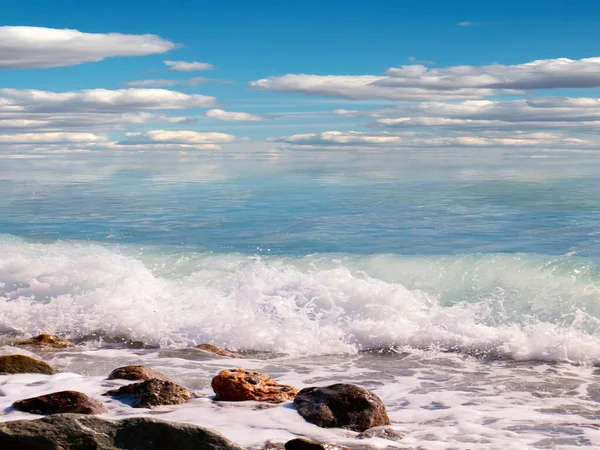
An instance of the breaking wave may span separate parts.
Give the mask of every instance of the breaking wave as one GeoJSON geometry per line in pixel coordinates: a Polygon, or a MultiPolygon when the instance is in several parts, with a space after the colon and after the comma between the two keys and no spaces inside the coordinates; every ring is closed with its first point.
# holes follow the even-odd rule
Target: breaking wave
{"type": "Polygon", "coordinates": [[[600,261],[570,256],[554,257],[540,255],[506,254],[427,257],[392,255],[369,255],[320,254],[301,257],[273,257],[189,252],[157,247],[108,247],[93,243],[63,242],[40,244],[5,235],[0,237],[0,332],[18,334],[57,333],[77,338],[95,333],[105,336],[122,336],[159,346],[182,346],[208,341],[238,350],[256,350],[297,355],[344,353],[394,346],[455,351],[526,360],[534,359],[600,362],[600,261]]]}

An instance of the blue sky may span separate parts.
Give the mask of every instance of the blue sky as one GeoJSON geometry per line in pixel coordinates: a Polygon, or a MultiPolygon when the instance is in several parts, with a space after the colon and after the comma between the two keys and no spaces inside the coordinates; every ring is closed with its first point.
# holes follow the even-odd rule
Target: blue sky
{"type": "Polygon", "coordinates": [[[211,2],[186,0],[162,1],[106,1],[98,3],[59,0],[0,3],[0,152],[10,154],[55,152],[218,151],[230,149],[295,151],[351,149],[396,151],[408,148],[499,147],[577,151],[594,151],[598,145],[595,135],[600,125],[600,49],[600,6],[591,1],[468,2],[464,1],[380,1],[370,2],[312,1],[211,2]],[[171,70],[193,62],[215,66],[212,70],[171,70]],[[65,38],[64,30],[77,30],[77,36],[65,38]]]}

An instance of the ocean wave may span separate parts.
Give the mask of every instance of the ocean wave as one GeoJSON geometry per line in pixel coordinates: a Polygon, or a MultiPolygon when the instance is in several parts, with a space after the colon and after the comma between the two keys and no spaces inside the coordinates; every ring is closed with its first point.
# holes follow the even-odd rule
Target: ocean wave
{"type": "Polygon", "coordinates": [[[300,355],[354,353],[368,349],[395,346],[445,350],[518,359],[564,360],[588,362],[600,362],[600,261],[574,257],[550,257],[539,255],[479,255],[426,257],[394,255],[311,255],[303,257],[269,257],[252,255],[199,253],[156,247],[108,247],[92,243],[70,242],[34,243],[6,235],[0,237],[0,330],[26,334],[53,332],[77,338],[95,333],[105,336],[120,336],[154,345],[177,347],[208,341],[237,350],[253,350],[300,355]]]}

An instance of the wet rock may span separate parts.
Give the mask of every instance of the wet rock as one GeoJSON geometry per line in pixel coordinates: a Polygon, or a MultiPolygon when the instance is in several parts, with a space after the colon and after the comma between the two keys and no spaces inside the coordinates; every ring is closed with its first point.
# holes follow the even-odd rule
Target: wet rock
{"type": "Polygon", "coordinates": [[[216,346],[212,344],[205,343],[203,344],[198,344],[195,348],[209,352],[220,356],[232,358],[243,358],[243,356],[237,354],[216,346]]]}
{"type": "Polygon", "coordinates": [[[82,393],[75,391],[63,391],[17,401],[12,406],[21,411],[36,414],[56,414],[67,413],[90,414],[99,414],[108,412],[101,403],[93,399],[82,393]]]}
{"type": "Polygon", "coordinates": [[[45,362],[23,355],[9,355],[5,356],[0,356],[0,374],[10,374],[33,373],[51,375],[58,373],[58,372],[45,362]]]}
{"type": "Polygon", "coordinates": [[[139,383],[129,384],[118,389],[109,391],[104,394],[109,396],[126,399],[128,398],[132,400],[131,406],[137,408],[150,408],[163,405],[175,405],[185,403],[193,398],[194,394],[190,390],[171,381],[160,380],[155,378],[139,383]]]}
{"type": "Polygon", "coordinates": [[[238,368],[239,369],[225,370],[221,371],[211,382],[212,388],[216,395],[217,400],[232,401],[243,401],[248,400],[263,401],[275,403],[281,403],[293,399],[298,391],[292,386],[279,384],[267,375],[262,373],[238,368]]]}
{"type": "Polygon", "coordinates": [[[346,447],[331,444],[319,443],[300,438],[296,438],[285,443],[285,450],[350,450],[346,447]]]}
{"type": "Polygon", "coordinates": [[[116,369],[111,372],[108,377],[109,380],[116,379],[121,379],[139,381],[143,381],[153,379],[157,379],[172,382],[174,381],[163,374],[149,367],[141,365],[133,365],[119,368],[116,369]]]}
{"type": "Polygon", "coordinates": [[[400,441],[404,437],[405,433],[394,429],[388,426],[378,426],[369,429],[357,435],[358,439],[378,438],[396,441],[400,441]]]}
{"type": "Polygon", "coordinates": [[[158,348],[158,345],[147,344],[142,341],[136,340],[126,335],[120,334],[114,335],[101,330],[97,330],[79,337],[73,341],[76,344],[84,344],[93,342],[102,344],[102,347],[113,347],[120,348],[124,347],[134,349],[143,349],[158,348]]]}
{"type": "Polygon", "coordinates": [[[383,403],[373,392],[352,384],[335,384],[327,387],[313,387],[302,389],[297,395],[294,402],[298,412],[305,420],[318,426],[325,428],[339,427],[361,432],[376,426],[390,425],[390,421],[383,403]]]}
{"type": "Polygon", "coordinates": [[[218,433],[198,426],[168,422],[149,418],[131,418],[118,421],[102,419],[91,416],[72,414],[61,414],[34,420],[23,420],[0,423],[0,447],[4,450],[120,450],[196,450],[200,449],[215,450],[243,450],[240,446],[233,443],[218,433]]]}
{"type": "Polygon", "coordinates": [[[42,349],[64,349],[76,347],[73,343],[66,339],[55,335],[49,334],[41,334],[37,336],[29,339],[14,342],[14,345],[33,347],[36,347],[42,349]]]}
{"type": "Polygon", "coordinates": [[[276,443],[268,441],[267,441],[262,449],[263,450],[284,450],[285,448],[285,444],[283,443],[276,443]]]}

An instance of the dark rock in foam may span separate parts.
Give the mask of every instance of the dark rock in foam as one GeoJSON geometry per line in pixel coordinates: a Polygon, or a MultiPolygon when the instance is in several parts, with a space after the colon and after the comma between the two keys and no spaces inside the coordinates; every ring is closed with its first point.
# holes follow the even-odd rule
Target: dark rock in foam
{"type": "Polygon", "coordinates": [[[0,357],[0,374],[14,374],[31,373],[51,375],[58,373],[58,372],[45,362],[23,355],[8,355],[0,357]]]}
{"type": "Polygon", "coordinates": [[[302,389],[297,395],[294,402],[298,412],[304,419],[318,426],[326,428],[339,427],[361,432],[376,426],[390,425],[390,421],[383,403],[373,392],[352,384],[335,384],[327,387],[313,387],[302,389]]]}
{"type": "Polygon", "coordinates": [[[285,450],[350,450],[346,447],[340,446],[332,444],[321,443],[315,442],[300,438],[296,438],[285,443],[285,450]]]}
{"type": "Polygon", "coordinates": [[[132,401],[132,406],[136,408],[150,408],[163,405],[174,405],[186,403],[194,397],[193,392],[186,388],[171,381],[160,380],[154,378],[140,383],[135,383],[124,386],[118,389],[109,391],[104,394],[114,397],[124,399],[130,398],[132,401]]]}
{"type": "Polygon", "coordinates": [[[21,411],[36,414],[54,414],[67,413],[90,414],[99,414],[108,412],[101,403],[93,399],[82,393],[75,391],[61,391],[45,395],[25,399],[15,402],[12,406],[21,411]]]}
{"type": "Polygon", "coordinates": [[[118,421],[101,419],[97,417],[73,414],[62,414],[35,420],[23,420],[0,423],[0,447],[4,450],[120,450],[196,450],[200,449],[215,450],[243,450],[240,446],[233,443],[218,433],[202,427],[168,422],[149,418],[131,418],[118,421]]]}

